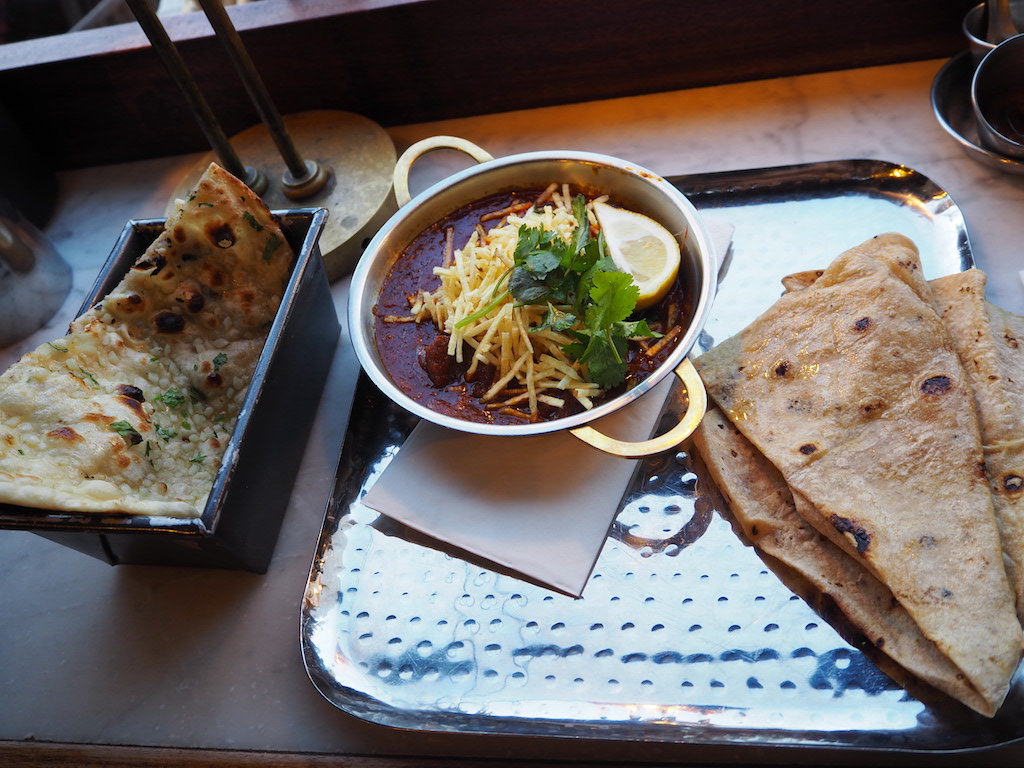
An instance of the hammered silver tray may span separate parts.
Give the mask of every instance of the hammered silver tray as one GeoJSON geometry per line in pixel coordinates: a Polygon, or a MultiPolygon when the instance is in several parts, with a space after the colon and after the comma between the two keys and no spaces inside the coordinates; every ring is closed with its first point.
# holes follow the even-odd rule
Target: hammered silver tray
{"type": "MultiPolygon", "coordinates": [[[[326,699],[348,714],[382,725],[418,730],[700,744],[784,745],[896,751],[969,750],[1003,744],[1024,736],[1024,682],[1019,674],[1001,714],[989,721],[935,692],[898,684],[877,666],[866,643],[830,608],[775,563],[769,563],[744,541],[699,460],[687,447],[641,462],[582,598],[575,600],[435,548],[359,503],[415,425],[415,419],[385,399],[364,376],[357,391],[341,460],[301,611],[301,648],[311,681],[326,699]]],[[[968,268],[974,263],[962,214],[943,189],[912,169],[880,161],[851,160],[672,179],[704,214],[734,225],[731,248],[722,261],[720,291],[700,345],[704,350],[742,328],[780,295],[783,274],[826,266],[838,253],[880,232],[901,231],[919,244],[927,278],[968,268]]]]}

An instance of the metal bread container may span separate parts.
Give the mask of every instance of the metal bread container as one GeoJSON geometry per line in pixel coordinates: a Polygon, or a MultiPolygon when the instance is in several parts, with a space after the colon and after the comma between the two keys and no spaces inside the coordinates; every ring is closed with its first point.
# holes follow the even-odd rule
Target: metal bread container
{"type": "MultiPolygon", "coordinates": [[[[340,328],[318,242],[328,211],[314,208],[273,212],[296,256],[289,281],[248,388],[235,427],[201,517],[191,519],[51,511],[0,503],[0,529],[26,530],[109,563],[229,568],[264,573],[268,568],[340,334],[340,328]]],[[[111,254],[82,305],[80,315],[114,288],[141,254],[163,231],[164,219],[128,221],[111,254]]]]}

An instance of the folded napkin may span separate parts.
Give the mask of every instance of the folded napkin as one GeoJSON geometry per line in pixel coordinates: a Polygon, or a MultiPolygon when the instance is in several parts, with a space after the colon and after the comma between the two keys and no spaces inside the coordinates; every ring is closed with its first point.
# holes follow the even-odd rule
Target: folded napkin
{"type": "MultiPolygon", "coordinates": [[[[565,431],[530,437],[501,437],[470,435],[421,421],[362,499],[362,504],[427,537],[411,535],[387,524],[378,527],[461,557],[472,559],[571,596],[581,596],[639,462],[610,456],[584,444],[565,431]]],[[[592,424],[595,428],[618,439],[634,441],[650,438],[676,382],[672,375],[636,401],[592,424]]],[[[727,252],[732,225],[707,222],[718,254],[727,252]]]]}
{"type": "MultiPolygon", "coordinates": [[[[437,540],[524,575],[559,592],[580,596],[639,461],[612,457],[587,446],[565,432],[528,437],[502,437],[470,435],[421,421],[362,500],[363,504],[437,540]]],[[[647,439],[655,426],[673,382],[668,379],[630,405],[594,423],[596,428],[621,439],[647,439]]]]}

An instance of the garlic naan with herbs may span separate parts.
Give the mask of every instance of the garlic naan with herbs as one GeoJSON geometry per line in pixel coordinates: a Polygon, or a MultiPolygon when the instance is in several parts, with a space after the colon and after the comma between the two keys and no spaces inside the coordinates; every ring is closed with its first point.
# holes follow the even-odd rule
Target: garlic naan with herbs
{"type": "Polygon", "coordinates": [[[200,516],[240,411],[252,375],[286,287],[294,254],[263,202],[240,181],[216,165],[210,165],[187,200],[181,201],[161,234],[108,295],[70,324],[69,333],[26,354],[0,377],[0,502],[58,511],[186,517],[200,516]]]}

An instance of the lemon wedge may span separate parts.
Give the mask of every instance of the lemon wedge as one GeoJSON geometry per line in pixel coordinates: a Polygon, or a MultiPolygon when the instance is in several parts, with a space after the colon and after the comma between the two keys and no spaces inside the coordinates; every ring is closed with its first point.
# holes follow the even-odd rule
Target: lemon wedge
{"type": "Polygon", "coordinates": [[[597,201],[593,206],[596,217],[605,237],[608,252],[618,269],[631,275],[640,292],[636,310],[643,310],[657,303],[668,293],[677,278],[681,256],[679,242],[665,227],[645,215],[597,201]]]}

